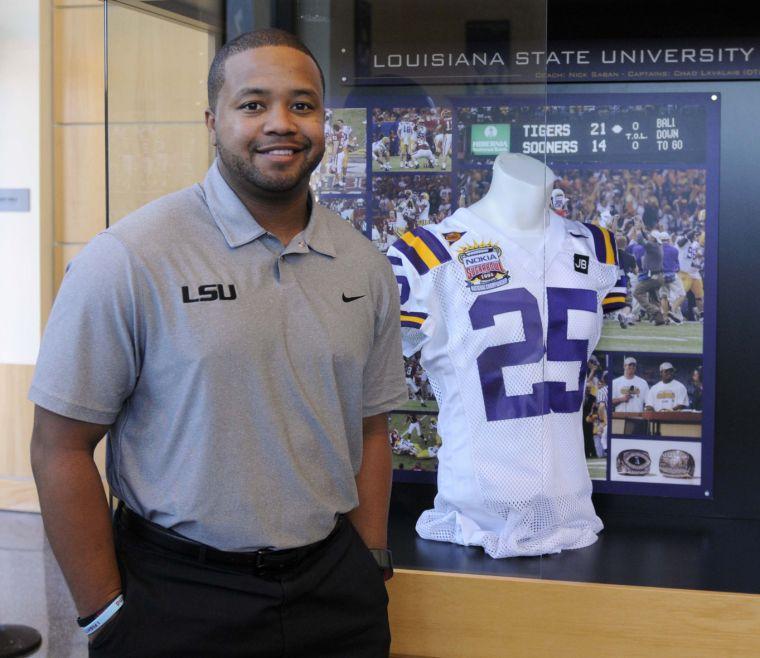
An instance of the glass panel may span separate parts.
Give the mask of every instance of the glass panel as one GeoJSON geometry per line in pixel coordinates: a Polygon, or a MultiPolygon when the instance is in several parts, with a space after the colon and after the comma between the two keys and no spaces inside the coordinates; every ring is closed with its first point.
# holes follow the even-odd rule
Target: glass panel
{"type": "Polygon", "coordinates": [[[157,16],[197,27],[201,29],[221,33],[224,27],[225,0],[117,0],[120,4],[127,5],[137,9],[141,9],[157,16]]]}
{"type": "Polygon", "coordinates": [[[544,354],[546,296],[543,283],[546,209],[553,176],[545,166],[545,103],[546,6],[540,2],[429,0],[299,0],[294,4],[261,2],[242,3],[227,16],[236,32],[274,25],[300,34],[322,65],[326,79],[326,156],[312,179],[314,194],[390,255],[400,284],[405,343],[413,355],[404,361],[410,401],[389,415],[395,469],[392,539],[398,562],[404,566],[539,577],[541,560],[496,560],[455,543],[481,545],[494,556],[540,553],[540,546],[519,547],[509,526],[519,516],[517,534],[531,535],[530,517],[544,513],[550,465],[544,416],[528,416],[522,405],[536,382],[535,406],[543,409],[544,354]],[[439,335],[453,336],[445,346],[434,347],[418,329],[422,318],[434,316],[439,335]],[[522,340],[534,350],[520,355],[513,342],[522,340]],[[499,189],[490,189],[495,162],[499,168],[499,189]],[[419,238],[416,248],[398,240],[403,234],[419,238]],[[435,271],[439,259],[453,261],[452,266],[435,271]],[[433,507],[431,485],[437,481],[438,496],[433,507]],[[508,388],[493,383],[505,379],[508,388]]]}
{"type": "MultiPolygon", "coordinates": [[[[406,500],[399,513],[407,519],[393,538],[400,564],[449,571],[455,564],[468,571],[539,577],[541,560],[495,560],[454,544],[480,545],[494,557],[542,553],[532,518],[548,512],[554,462],[544,409],[548,408],[545,352],[548,304],[544,281],[549,248],[545,233],[547,200],[554,176],[546,167],[546,6],[533,0],[460,2],[456,0],[300,0],[296,3],[263,1],[229,3],[228,38],[253,28],[273,26],[289,29],[302,37],[322,66],[326,81],[326,155],[311,179],[315,197],[371,239],[380,251],[410,255],[397,276],[408,322],[437,313],[436,321],[451,337],[446,368],[412,331],[405,339],[423,348],[405,361],[410,401],[390,414],[397,501],[406,500]],[[411,287],[420,270],[450,260],[454,266],[429,275],[436,290],[424,301],[411,287]],[[438,477],[438,497],[433,507],[430,484],[436,482],[439,454],[446,466],[438,477]],[[406,234],[423,241],[410,250],[397,241],[406,234]],[[490,189],[495,166],[500,187],[490,189]],[[511,527],[517,517],[521,542],[511,527]],[[454,511],[466,521],[454,523],[454,511]]],[[[216,47],[215,31],[146,11],[148,2],[108,2],[108,214],[112,222],[157,197],[201,180],[213,157],[203,120],[208,68],[216,47]]]]}
{"type": "MultiPolygon", "coordinates": [[[[204,122],[204,111],[206,107],[206,77],[220,38],[214,26],[186,20],[186,16],[155,12],[147,5],[162,4],[166,8],[170,3],[123,3],[110,0],[107,4],[107,54],[108,80],[107,84],[108,212],[109,221],[114,222],[152,200],[202,180],[213,156],[204,122]]],[[[216,22],[221,24],[221,9],[216,22]]]]}
{"type": "MultiPolygon", "coordinates": [[[[690,65],[693,43],[677,52],[610,32],[608,41],[595,41],[594,7],[567,7],[556,16],[557,36],[574,35],[575,44],[547,46],[546,5],[536,2],[355,0],[227,1],[227,38],[256,27],[277,26],[299,33],[324,67],[330,122],[325,126],[329,152],[314,177],[314,193],[386,252],[404,230],[434,226],[459,208],[472,208],[490,194],[496,155],[525,153],[547,167],[542,174],[551,210],[579,223],[611,228],[629,255],[628,309],[607,319],[594,362],[575,357],[585,302],[553,292],[548,236],[520,238],[507,218],[516,198],[504,201],[500,267],[515,285],[520,265],[503,244],[522,254],[540,242],[541,292],[534,296],[545,335],[531,346],[525,326],[535,314],[532,300],[523,298],[517,310],[476,315],[478,323],[506,326],[516,317],[525,363],[513,365],[514,351],[479,363],[480,350],[462,352],[462,361],[478,365],[476,386],[468,388],[468,413],[487,406],[482,372],[499,371],[506,389],[487,394],[501,414],[524,413],[515,398],[527,395],[526,405],[556,412],[569,402],[576,376],[585,392],[583,449],[597,492],[653,494],[651,500],[638,500],[635,508],[678,515],[686,508],[658,496],[699,497],[720,516],[747,504],[737,478],[729,496],[712,504],[719,179],[746,182],[720,189],[725,217],[742,217],[752,160],[750,113],[758,69],[732,70],[735,47],[698,50],[706,60],[690,65]],[[678,273],[685,290],[643,298],[651,307],[638,309],[637,220],[686,250],[678,273]],[[612,400],[645,390],[631,385],[615,394],[615,382],[634,366],[650,387],[660,381],[662,363],[670,363],[689,390],[690,409],[659,418],[612,400]],[[540,376],[526,371],[541,350],[540,376]],[[559,317],[562,331],[546,330],[550,317],[559,317]],[[519,366],[527,372],[510,378],[508,370],[519,366]],[[547,97],[546,76],[555,83],[552,90],[547,97]],[[416,138],[420,120],[427,136],[416,138]],[[732,76],[746,77],[746,83],[730,82],[732,76]],[[544,383],[562,383],[558,393],[544,383]]],[[[109,1],[109,216],[113,221],[150,199],[198,180],[213,157],[202,125],[207,67],[216,46],[222,3],[109,1]]],[[[490,560],[482,552],[417,538],[412,529],[421,512],[431,507],[438,451],[446,422],[438,419],[436,394],[444,396],[440,379],[428,376],[419,359],[407,361],[410,401],[391,416],[396,467],[394,543],[401,565],[473,572],[620,580],[631,576],[599,574],[601,543],[627,551],[628,539],[606,537],[591,549],[569,552],[570,561],[490,560]]],[[[527,435],[539,438],[538,495],[531,501],[547,502],[568,466],[554,442],[560,433],[540,419],[527,435]]],[[[463,232],[461,274],[469,290],[503,273],[470,267],[476,258],[496,251],[473,253],[463,232]]],[[[733,256],[751,264],[742,231],[726,231],[721,239],[734,237],[733,256]]],[[[504,433],[495,433],[490,444],[492,462],[503,452],[504,433]]],[[[624,512],[628,497],[604,498],[606,508],[624,512]]],[[[571,276],[582,276],[589,263],[582,258],[572,262],[571,276]]],[[[478,299],[508,289],[497,287],[478,291],[478,299]]],[[[459,262],[459,247],[454,239],[452,257],[459,262]]],[[[641,37],[660,37],[648,27],[641,37]]]]}

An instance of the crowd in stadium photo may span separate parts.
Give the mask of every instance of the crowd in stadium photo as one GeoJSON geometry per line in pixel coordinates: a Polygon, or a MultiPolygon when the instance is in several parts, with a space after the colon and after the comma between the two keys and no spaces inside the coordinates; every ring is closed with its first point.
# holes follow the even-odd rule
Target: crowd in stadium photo
{"type": "Polygon", "coordinates": [[[603,226],[614,233],[621,259],[621,266],[628,276],[631,289],[630,305],[615,315],[623,329],[646,320],[656,325],[675,324],[702,319],[704,308],[704,270],[706,213],[705,172],[699,169],[679,170],[675,169],[643,170],[622,169],[594,171],[566,170],[557,172],[559,176],[551,196],[551,204],[554,211],[571,219],[603,226]]]}
{"type": "Polygon", "coordinates": [[[474,168],[460,172],[457,178],[457,207],[467,207],[483,198],[489,189],[492,177],[492,169],[474,168]]]}
{"type": "Polygon", "coordinates": [[[533,119],[538,122],[545,122],[547,114],[547,109],[543,104],[529,106],[511,105],[492,105],[465,107],[458,107],[456,116],[459,129],[465,125],[493,123],[510,123],[518,114],[521,120],[533,119]]]}
{"type": "Polygon", "coordinates": [[[345,220],[351,223],[355,228],[361,232],[366,232],[366,209],[365,202],[363,197],[340,197],[326,198],[324,197],[320,199],[320,203],[339,215],[345,220]]]}

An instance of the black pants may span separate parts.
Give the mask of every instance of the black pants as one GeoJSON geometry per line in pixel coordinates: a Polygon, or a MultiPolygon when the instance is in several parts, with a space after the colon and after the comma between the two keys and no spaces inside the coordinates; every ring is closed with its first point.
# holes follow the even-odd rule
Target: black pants
{"type": "Polygon", "coordinates": [[[90,656],[126,657],[135,658],[166,656],[300,658],[385,658],[389,655],[390,636],[387,614],[387,596],[381,571],[351,523],[344,520],[326,542],[295,566],[275,576],[254,575],[251,568],[203,563],[177,554],[137,537],[120,523],[117,515],[115,532],[117,556],[122,579],[125,603],[115,618],[97,635],[90,648],[90,656]]]}

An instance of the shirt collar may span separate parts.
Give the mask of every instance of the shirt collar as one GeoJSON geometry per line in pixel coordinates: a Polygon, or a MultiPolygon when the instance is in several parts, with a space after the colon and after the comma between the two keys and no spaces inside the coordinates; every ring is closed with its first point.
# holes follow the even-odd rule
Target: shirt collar
{"type": "MultiPolygon", "coordinates": [[[[251,242],[267,234],[266,230],[258,223],[222,176],[216,158],[208,171],[201,188],[210,213],[229,246],[235,248],[251,242]]],[[[305,244],[313,250],[332,257],[336,256],[334,245],[328,224],[327,210],[314,202],[310,191],[308,201],[309,221],[300,235],[305,244]]]]}
{"type": "Polygon", "coordinates": [[[334,243],[329,226],[330,219],[328,210],[314,201],[310,191],[309,198],[309,202],[310,218],[303,232],[303,238],[306,244],[312,249],[324,255],[335,257],[336,253],[334,243]]]}
{"type": "Polygon", "coordinates": [[[218,168],[217,160],[213,161],[201,186],[210,212],[216,224],[230,247],[235,248],[248,243],[264,235],[266,231],[257,223],[243,203],[223,178],[218,168]]]}

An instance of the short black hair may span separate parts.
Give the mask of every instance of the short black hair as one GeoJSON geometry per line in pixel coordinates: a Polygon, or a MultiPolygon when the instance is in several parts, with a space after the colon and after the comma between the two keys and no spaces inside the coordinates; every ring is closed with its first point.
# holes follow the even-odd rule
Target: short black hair
{"type": "Polygon", "coordinates": [[[261,47],[272,46],[283,46],[295,49],[310,57],[319,71],[323,97],[325,92],[325,78],[321,67],[311,51],[297,36],[289,32],[275,28],[267,28],[244,33],[227,43],[216,53],[209,70],[207,85],[209,107],[215,112],[218,95],[225,81],[224,70],[226,61],[231,55],[261,47]]]}

